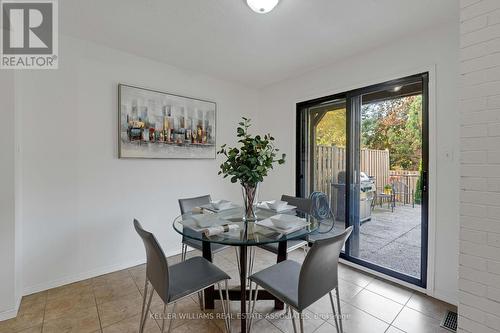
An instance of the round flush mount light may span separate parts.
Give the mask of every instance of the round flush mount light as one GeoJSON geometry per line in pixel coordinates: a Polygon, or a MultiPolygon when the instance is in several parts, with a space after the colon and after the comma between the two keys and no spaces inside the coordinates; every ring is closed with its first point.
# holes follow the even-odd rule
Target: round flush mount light
{"type": "Polygon", "coordinates": [[[248,5],[254,12],[258,13],[263,14],[267,13],[271,11],[275,8],[279,1],[280,0],[246,0],[248,5]]]}

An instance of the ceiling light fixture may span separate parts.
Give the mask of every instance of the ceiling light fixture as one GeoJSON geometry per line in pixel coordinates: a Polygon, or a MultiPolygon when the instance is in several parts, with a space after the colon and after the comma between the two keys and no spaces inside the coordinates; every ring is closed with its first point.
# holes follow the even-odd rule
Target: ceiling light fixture
{"type": "Polygon", "coordinates": [[[271,11],[275,8],[279,1],[280,0],[246,0],[248,5],[254,12],[258,13],[263,14],[267,13],[271,11]]]}

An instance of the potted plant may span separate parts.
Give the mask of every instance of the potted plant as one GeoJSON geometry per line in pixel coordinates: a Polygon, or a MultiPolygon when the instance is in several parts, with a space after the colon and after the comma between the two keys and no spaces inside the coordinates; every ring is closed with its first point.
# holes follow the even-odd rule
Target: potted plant
{"type": "Polygon", "coordinates": [[[286,155],[282,153],[281,158],[277,158],[278,150],[274,145],[274,139],[270,134],[253,136],[248,133],[248,130],[251,125],[251,120],[242,116],[242,120],[237,128],[238,147],[228,147],[225,143],[216,154],[225,156],[225,160],[220,166],[219,175],[223,175],[224,178],[230,177],[232,183],[240,183],[242,187],[243,200],[245,212],[244,220],[256,220],[255,207],[257,202],[259,182],[261,183],[275,164],[284,164],[286,155]]]}
{"type": "Polygon", "coordinates": [[[386,184],[384,187],[384,194],[390,195],[392,192],[392,186],[390,184],[386,184]]]}

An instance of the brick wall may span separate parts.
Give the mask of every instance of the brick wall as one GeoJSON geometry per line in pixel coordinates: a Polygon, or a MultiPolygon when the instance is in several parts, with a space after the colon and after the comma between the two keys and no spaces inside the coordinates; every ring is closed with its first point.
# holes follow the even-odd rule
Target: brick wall
{"type": "Polygon", "coordinates": [[[500,0],[461,0],[460,82],[461,136],[461,186],[459,294],[459,331],[475,333],[486,332],[500,332],[500,0]]]}

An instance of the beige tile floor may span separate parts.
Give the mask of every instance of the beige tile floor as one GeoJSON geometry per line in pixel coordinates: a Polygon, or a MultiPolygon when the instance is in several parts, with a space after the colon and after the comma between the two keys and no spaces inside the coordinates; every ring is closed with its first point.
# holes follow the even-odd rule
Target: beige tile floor
{"type": "MultiPolygon", "coordinates": [[[[144,264],[94,278],[23,297],[19,313],[16,318],[0,322],[0,333],[94,332],[117,333],[137,332],[141,309],[145,270],[144,264]]],[[[344,265],[340,265],[339,272],[340,279],[339,286],[345,333],[410,332],[448,332],[438,326],[447,308],[456,310],[453,306],[371,276],[344,265]]],[[[201,312],[196,297],[190,297],[178,303],[176,313],[190,314],[188,317],[175,319],[172,332],[182,333],[224,332],[224,323],[222,319],[210,319],[221,312],[220,303],[216,302],[216,310],[201,312]]],[[[252,331],[276,333],[293,332],[292,320],[281,311],[274,311],[272,301],[260,301],[256,310],[261,316],[254,322],[252,331]]],[[[305,313],[305,331],[319,333],[336,332],[331,314],[329,298],[325,297],[311,306],[305,313]]],[[[236,285],[238,274],[234,251],[227,250],[215,255],[215,264],[232,276],[231,284],[236,285]]],[[[254,271],[268,267],[276,260],[275,256],[258,248],[254,271]]],[[[161,322],[148,318],[147,333],[160,332],[161,322]]],[[[161,313],[163,306],[161,300],[155,295],[152,305],[152,313],[161,313]]],[[[300,249],[289,254],[290,259],[302,261],[304,256],[300,249]]],[[[239,302],[232,302],[231,309],[235,317],[239,309],[239,302]]],[[[232,320],[233,332],[239,332],[239,320],[232,320]]],[[[169,258],[169,263],[173,264],[179,261],[179,256],[169,258]]],[[[189,255],[200,255],[193,251],[189,255]]]]}

